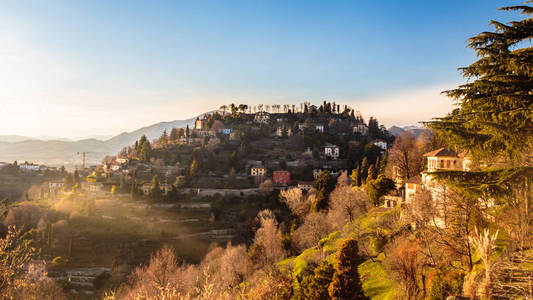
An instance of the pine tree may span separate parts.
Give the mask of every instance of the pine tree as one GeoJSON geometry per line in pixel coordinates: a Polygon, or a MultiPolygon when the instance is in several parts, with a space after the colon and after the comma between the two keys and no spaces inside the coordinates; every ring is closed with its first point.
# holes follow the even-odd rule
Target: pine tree
{"type": "Polygon", "coordinates": [[[442,172],[438,175],[447,179],[458,188],[472,194],[498,196],[514,202],[511,198],[518,194],[524,203],[526,216],[529,220],[530,200],[530,180],[533,176],[533,49],[529,42],[533,34],[533,6],[522,6],[505,7],[499,10],[512,11],[519,11],[528,18],[522,20],[511,22],[506,25],[496,21],[490,21],[496,31],[482,33],[469,39],[469,47],[476,52],[479,59],[469,66],[460,69],[469,82],[444,93],[455,101],[459,107],[447,116],[426,123],[441,138],[458,151],[468,151],[476,165],[484,166],[472,172],[442,172]]]}
{"type": "Polygon", "coordinates": [[[356,240],[352,239],[346,239],[337,250],[336,259],[336,266],[332,281],[328,288],[329,294],[332,299],[344,300],[353,299],[367,299],[364,295],[358,271],[358,265],[364,261],[361,258],[358,254],[358,244],[356,240]]]}

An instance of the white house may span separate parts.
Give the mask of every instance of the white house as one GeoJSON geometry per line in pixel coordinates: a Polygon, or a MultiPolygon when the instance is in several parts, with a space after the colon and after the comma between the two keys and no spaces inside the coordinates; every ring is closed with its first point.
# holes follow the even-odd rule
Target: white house
{"type": "Polygon", "coordinates": [[[262,111],[261,111],[257,113],[256,113],[254,117],[254,122],[259,123],[263,123],[265,124],[270,122],[270,114],[266,112],[262,111]]]}
{"type": "Polygon", "coordinates": [[[435,208],[439,211],[437,215],[434,216],[434,221],[437,226],[445,226],[446,224],[444,210],[446,209],[445,202],[448,192],[448,187],[444,184],[434,179],[434,173],[440,171],[464,171],[466,172],[470,170],[470,160],[465,153],[459,154],[455,152],[444,148],[442,148],[423,154],[427,159],[426,171],[421,173],[421,175],[408,180],[405,185],[405,203],[410,204],[415,198],[416,193],[424,189],[430,192],[435,208]]]}
{"type": "Polygon", "coordinates": [[[322,125],[318,124],[320,125],[315,125],[315,130],[320,132],[324,132],[324,125],[322,125]]]}
{"type": "Polygon", "coordinates": [[[20,170],[27,172],[35,172],[40,170],[40,166],[38,165],[26,163],[19,165],[20,170]]]}
{"type": "Polygon", "coordinates": [[[338,159],[340,155],[340,151],[339,147],[335,145],[330,144],[325,146],[324,151],[325,156],[330,158],[333,159],[338,159]]]}
{"type": "Polygon", "coordinates": [[[368,126],[366,124],[362,123],[361,123],[354,126],[353,127],[353,133],[359,133],[364,136],[368,134],[368,126]]]}

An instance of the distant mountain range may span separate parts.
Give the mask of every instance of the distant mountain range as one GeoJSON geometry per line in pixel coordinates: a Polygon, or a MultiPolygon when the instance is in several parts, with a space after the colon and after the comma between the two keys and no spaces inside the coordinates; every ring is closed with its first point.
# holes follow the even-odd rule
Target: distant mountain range
{"type": "Polygon", "coordinates": [[[427,128],[416,126],[405,126],[403,127],[393,126],[388,129],[389,133],[393,135],[393,136],[397,136],[406,131],[410,132],[417,138],[423,133],[427,133],[431,132],[431,130],[427,128]]]}
{"type": "Polygon", "coordinates": [[[166,122],[162,122],[141,128],[131,132],[124,132],[118,135],[105,140],[92,138],[73,141],[66,139],[54,139],[50,140],[16,135],[0,135],[0,161],[10,162],[15,161],[26,161],[44,164],[51,166],[63,166],[71,168],[77,165],[81,165],[81,156],[77,153],[88,152],[86,164],[99,164],[106,155],[114,155],[124,147],[134,144],[143,134],[150,140],[158,138],[165,129],[169,131],[174,127],[180,128],[188,125],[192,127],[197,117],[185,120],[178,120],[166,122]]]}

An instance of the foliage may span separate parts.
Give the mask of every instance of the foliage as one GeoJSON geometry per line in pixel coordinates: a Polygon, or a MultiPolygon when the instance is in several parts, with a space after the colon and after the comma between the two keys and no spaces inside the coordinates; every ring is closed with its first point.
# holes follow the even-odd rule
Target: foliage
{"type": "Polygon", "coordinates": [[[347,239],[339,247],[336,257],[336,266],[332,281],[328,289],[330,295],[332,299],[337,299],[341,300],[348,299],[365,299],[359,276],[358,265],[363,262],[358,253],[358,244],[356,240],[352,239],[347,239]]]}
{"type": "Polygon", "coordinates": [[[367,193],[370,199],[375,206],[377,206],[381,204],[380,200],[382,196],[387,194],[387,193],[395,188],[394,182],[390,179],[381,174],[375,179],[367,181],[366,186],[367,193]]]}

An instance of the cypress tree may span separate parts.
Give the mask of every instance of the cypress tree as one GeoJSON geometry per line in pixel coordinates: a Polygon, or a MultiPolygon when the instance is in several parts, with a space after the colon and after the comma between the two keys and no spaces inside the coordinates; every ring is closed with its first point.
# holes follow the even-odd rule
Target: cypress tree
{"type": "Polygon", "coordinates": [[[328,291],[328,287],[332,281],[334,270],[333,266],[325,259],[318,267],[314,269],[314,273],[304,291],[305,299],[322,300],[326,300],[330,299],[328,291]]]}
{"type": "Polygon", "coordinates": [[[358,265],[364,261],[361,258],[358,254],[358,244],[356,240],[352,239],[347,239],[342,243],[337,252],[336,257],[336,266],[332,281],[328,289],[330,297],[333,299],[341,300],[356,299],[366,299],[362,287],[358,271],[358,265]]]}

